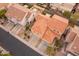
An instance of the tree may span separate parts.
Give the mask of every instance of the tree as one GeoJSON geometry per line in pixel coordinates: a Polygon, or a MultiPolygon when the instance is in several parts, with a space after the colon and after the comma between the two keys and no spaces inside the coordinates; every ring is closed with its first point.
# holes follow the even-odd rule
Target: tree
{"type": "Polygon", "coordinates": [[[28,22],[25,26],[25,30],[28,31],[26,30],[30,30],[30,24],[28,22]]]}
{"type": "Polygon", "coordinates": [[[48,45],[46,51],[47,54],[50,55],[55,55],[57,51],[59,51],[62,47],[63,45],[61,40],[57,38],[54,39],[56,40],[54,46],[52,48],[52,45],[48,45]]]}
{"type": "Polygon", "coordinates": [[[79,18],[79,12],[76,13],[72,14],[71,13],[70,21],[69,21],[71,26],[74,27],[75,24],[76,26],[76,23],[79,18]]]}
{"type": "Polygon", "coordinates": [[[73,26],[76,25],[76,20],[72,19],[69,20],[69,24],[71,27],[75,27],[73,26]]]}
{"type": "Polygon", "coordinates": [[[50,45],[48,45],[46,51],[46,52],[49,56],[54,55],[55,55],[56,51],[56,49],[50,45]]]}
{"type": "Polygon", "coordinates": [[[59,39],[57,37],[54,45],[56,48],[56,50],[60,50],[62,46],[62,41],[59,39]]]}
{"type": "Polygon", "coordinates": [[[68,11],[64,11],[63,14],[63,16],[69,19],[70,19],[71,14],[72,13],[68,11]]]}
{"type": "Polygon", "coordinates": [[[26,6],[27,4],[29,9],[30,8],[34,5],[33,4],[25,3],[26,6]]]}
{"type": "Polygon", "coordinates": [[[79,13],[78,12],[73,14],[74,13],[72,13],[68,11],[64,11],[63,14],[63,16],[67,18],[69,21],[69,25],[73,27],[74,27],[74,24],[75,26],[78,18],[79,20],[79,13]]]}
{"type": "Polygon", "coordinates": [[[5,13],[7,12],[5,11],[7,10],[4,9],[0,10],[0,18],[4,18],[2,17],[6,18],[5,13]]]}
{"type": "Polygon", "coordinates": [[[75,20],[79,19],[79,12],[77,12],[71,15],[71,19],[75,20]]]}

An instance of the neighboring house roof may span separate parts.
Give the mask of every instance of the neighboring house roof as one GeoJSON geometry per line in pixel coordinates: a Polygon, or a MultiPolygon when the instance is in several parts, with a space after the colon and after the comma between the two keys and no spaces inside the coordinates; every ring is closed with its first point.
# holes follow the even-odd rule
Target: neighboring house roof
{"type": "Polygon", "coordinates": [[[73,55],[79,55],[79,27],[77,26],[73,27],[75,28],[71,28],[70,32],[67,37],[66,40],[68,42],[70,43],[68,44],[66,50],[72,54],[73,55]]]}
{"type": "Polygon", "coordinates": [[[47,41],[48,43],[52,43],[55,37],[57,37],[58,35],[62,35],[57,32],[63,33],[66,28],[68,24],[68,20],[66,21],[67,20],[59,16],[55,15],[51,18],[47,16],[40,14],[39,14],[35,17],[36,21],[33,26],[31,30],[32,32],[38,36],[43,40],[47,41]],[[55,19],[56,16],[60,18],[57,19],[56,17],[55,19]],[[57,20],[59,19],[63,19],[61,20],[57,20]],[[65,22],[64,23],[64,21],[65,21],[65,22]],[[63,29],[62,30],[62,28],[63,28],[63,29]]]}
{"type": "Polygon", "coordinates": [[[77,35],[71,44],[67,47],[67,51],[75,55],[79,55],[79,36],[77,35]]]}
{"type": "Polygon", "coordinates": [[[49,21],[48,25],[51,30],[54,30],[61,35],[65,30],[68,24],[68,20],[64,18],[57,15],[55,15],[53,16],[51,21],[49,21]]]}
{"type": "Polygon", "coordinates": [[[27,17],[28,11],[29,10],[24,7],[18,4],[14,4],[10,6],[7,11],[5,15],[9,17],[11,17],[17,20],[18,21],[24,20],[23,19],[26,15],[27,17]]]}
{"type": "Polygon", "coordinates": [[[9,3],[0,3],[0,8],[4,8],[8,7],[9,3]]]}
{"type": "Polygon", "coordinates": [[[32,32],[36,33],[39,37],[42,37],[44,33],[44,31],[45,31],[47,26],[44,24],[46,24],[43,20],[41,21],[36,21],[32,28],[32,32]]]}
{"type": "Polygon", "coordinates": [[[66,42],[72,42],[76,36],[78,34],[76,33],[75,32],[71,30],[67,36],[66,38],[66,42]]]}

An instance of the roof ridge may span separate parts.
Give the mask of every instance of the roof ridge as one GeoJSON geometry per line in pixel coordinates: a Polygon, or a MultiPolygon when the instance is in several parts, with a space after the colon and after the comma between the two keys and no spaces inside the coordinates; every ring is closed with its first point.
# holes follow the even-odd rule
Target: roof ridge
{"type": "Polygon", "coordinates": [[[65,18],[61,16],[54,14],[52,17],[52,19],[55,19],[65,23],[66,23],[70,22],[65,18]],[[59,18],[61,19],[56,19],[59,18]],[[63,19],[64,19],[64,20],[63,21],[63,19]]]}
{"type": "Polygon", "coordinates": [[[27,12],[27,9],[29,12],[29,9],[25,8],[25,7],[18,4],[14,4],[9,7],[12,7],[18,9],[22,11],[27,12]]]}

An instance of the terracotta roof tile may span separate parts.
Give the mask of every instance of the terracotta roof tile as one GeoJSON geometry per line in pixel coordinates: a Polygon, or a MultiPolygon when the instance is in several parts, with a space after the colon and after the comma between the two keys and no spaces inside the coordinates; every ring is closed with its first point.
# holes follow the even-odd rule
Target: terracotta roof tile
{"type": "Polygon", "coordinates": [[[75,32],[71,31],[70,32],[67,37],[66,42],[72,42],[77,34],[75,32]]]}
{"type": "MultiPolygon", "coordinates": [[[[68,24],[60,21],[56,19],[53,18],[51,21],[49,21],[48,25],[51,30],[54,30],[58,33],[62,34],[65,30],[65,28],[66,28],[68,24]]],[[[64,20],[64,19],[63,18],[63,20],[64,20]]]]}
{"type": "Polygon", "coordinates": [[[53,30],[47,29],[45,33],[42,38],[44,40],[48,42],[48,43],[52,43],[57,35],[55,35],[57,34],[52,31],[53,30]]]}
{"type": "Polygon", "coordinates": [[[77,36],[76,36],[73,42],[67,47],[67,51],[68,51],[74,54],[79,55],[79,37],[77,36]]]}
{"type": "Polygon", "coordinates": [[[6,16],[14,18],[18,20],[19,21],[23,19],[27,12],[28,15],[28,9],[27,9],[24,7],[17,4],[12,4],[14,5],[11,5],[8,9],[7,13],[5,14],[6,16]]]}
{"type": "Polygon", "coordinates": [[[36,21],[41,20],[43,20],[48,21],[52,19],[48,16],[43,15],[39,13],[38,12],[35,18],[36,21]]]}
{"type": "Polygon", "coordinates": [[[60,21],[68,24],[68,19],[65,18],[57,15],[56,14],[51,17],[54,18],[60,21]]]}
{"type": "Polygon", "coordinates": [[[46,20],[42,19],[41,19],[37,21],[36,21],[32,28],[32,32],[37,34],[38,36],[42,38],[43,35],[47,27],[47,25],[46,20]]]}
{"type": "MultiPolygon", "coordinates": [[[[33,26],[32,29],[31,29],[34,34],[38,35],[41,38],[49,43],[52,43],[52,41],[54,40],[55,37],[57,37],[59,35],[59,33],[63,33],[67,26],[68,24],[68,23],[64,22],[64,20],[67,21],[63,18],[63,21],[60,20],[58,20],[59,18],[58,19],[57,18],[55,18],[56,16],[55,15],[53,19],[47,16],[41,14],[38,14],[35,19],[36,19],[36,21],[35,24],[33,26]]],[[[59,16],[57,16],[58,18],[59,16]]],[[[61,17],[60,18],[61,18],[61,17]]]]}

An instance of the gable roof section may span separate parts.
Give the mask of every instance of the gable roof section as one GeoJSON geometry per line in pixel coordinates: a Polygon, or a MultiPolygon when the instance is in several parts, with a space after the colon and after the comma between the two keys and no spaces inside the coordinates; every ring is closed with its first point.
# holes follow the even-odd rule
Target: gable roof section
{"type": "Polygon", "coordinates": [[[55,14],[51,17],[54,18],[60,21],[68,24],[68,19],[65,18],[55,14]]]}
{"type": "Polygon", "coordinates": [[[31,30],[32,30],[32,32],[36,34],[40,37],[42,38],[43,35],[47,27],[47,21],[45,20],[49,20],[44,18],[43,17],[39,15],[36,17],[36,21],[33,26],[31,30]]]}
{"type": "MultiPolygon", "coordinates": [[[[66,28],[68,24],[68,23],[65,22],[66,24],[64,25],[64,18],[63,21],[60,20],[61,21],[57,20],[57,18],[55,19],[55,18],[52,19],[52,18],[49,17],[44,15],[45,15],[39,14],[35,18],[36,20],[35,24],[33,26],[31,30],[35,34],[38,36],[43,39],[42,40],[44,40],[47,41],[48,43],[52,43],[55,37],[57,37],[60,34],[58,32],[63,33],[66,28]],[[57,32],[57,31],[59,31],[57,32]],[[63,28],[63,29],[62,29],[63,28]]],[[[58,18],[58,19],[60,19],[58,18]]]]}
{"type": "Polygon", "coordinates": [[[46,40],[44,41],[51,43],[55,40],[54,39],[57,35],[57,34],[48,28],[47,29],[42,38],[42,40],[46,40]]]}
{"type": "Polygon", "coordinates": [[[41,20],[45,20],[47,22],[52,19],[48,16],[43,15],[38,12],[36,15],[35,19],[36,21],[41,20]]]}
{"type": "Polygon", "coordinates": [[[67,36],[66,41],[67,42],[72,42],[76,36],[78,34],[76,33],[75,32],[71,30],[67,36]]]}
{"type": "Polygon", "coordinates": [[[67,51],[68,51],[76,55],[79,55],[79,36],[76,36],[72,43],[67,47],[67,51]]]}
{"type": "Polygon", "coordinates": [[[9,17],[15,18],[16,20],[21,21],[24,17],[27,13],[28,15],[28,9],[24,8],[26,7],[21,6],[18,4],[14,4],[12,5],[11,5],[8,9],[7,13],[5,15],[9,17]]]}
{"type": "Polygon", "coordinates": [[[61,34],[63,33],[68,25],[68,20],[64,18],[57,15],[55,15],[51,18],[53,19],[48,23],[49,28],[56,31],[57,32],[61,34]]]}

